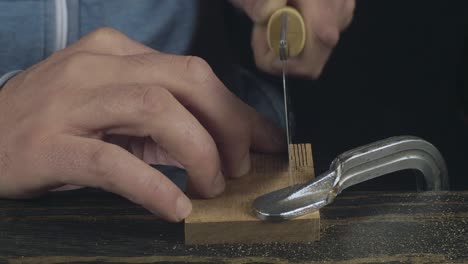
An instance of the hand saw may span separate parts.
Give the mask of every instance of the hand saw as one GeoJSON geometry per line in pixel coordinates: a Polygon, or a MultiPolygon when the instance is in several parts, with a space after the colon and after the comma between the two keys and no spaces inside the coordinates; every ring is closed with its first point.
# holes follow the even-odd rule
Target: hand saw
{"type": "Polygon", "coordinates": [[[267,27],[267,39],[269,47],[274,51],[275,51],[282,65],[282,77],[284,100],[285,126],[287,137],[289,164],[289,168],[290,180],[291,178],[291,164],[294,164],[294,155],[292,155],[293,148],[292,139],[292,130],[294,126],[290,104],[291,104],[286,80],[287,78],[287,62],[289,58],[299,55],[304,48],[306,37],[304,20],[299,12],[295,9],[291,7],[284,7],[273,13],[269,20],[267,27]]]}

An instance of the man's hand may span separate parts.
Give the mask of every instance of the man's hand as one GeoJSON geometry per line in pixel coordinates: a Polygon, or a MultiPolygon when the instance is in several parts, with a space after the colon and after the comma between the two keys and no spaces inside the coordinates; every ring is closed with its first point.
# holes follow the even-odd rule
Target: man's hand
{"type": "Polygon", "coordinates": [[[296,8],[303,16],[305,23],[307,36],[304,49],[299,56],[288,60],[288,72],[293,74],[311,78],[317,78],[320,74],[333,49],[337,43],[341,32],[351,23],[355,5],[355,0],[248,0],[232,0],[232,2],[243,9],[255,23],[252,34],[252,46],[257,66],[262,70],[269,73],[276,74],[281,73],[281,64],[277,55],[269,47],[267,43],[267,22],[272,13],[286,4],[296,8]]]}
{"type": "Polygon", "coordinates": [[[280,151],[283,143],[283,134],[276,127],[230,93],[202,58],[177,56],[160,53],[133,41],[117,31],[110,29],[100,29],[88,35],[72,46],[57,53],[13,78],[0,92],[0,198],[27,198],[67,185],[90,186],[104,189],[121,195],[170,221],[180,221],[190,213],[191,204],[187,197],[166,177],[149,166],[144,160],[158,161],[158,153],[182,165],[189,174],[188,190],[204,197],[212,197],[221,193],[225,186],[224,176],[238,177],[246,173],[250,166],[249,150],[266,151],[280,151]]]}

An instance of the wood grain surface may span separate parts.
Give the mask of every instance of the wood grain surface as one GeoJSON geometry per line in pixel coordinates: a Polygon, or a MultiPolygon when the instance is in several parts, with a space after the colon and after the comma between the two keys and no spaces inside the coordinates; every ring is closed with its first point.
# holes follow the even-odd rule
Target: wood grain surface
{"type": "MultiPolygon", "coordinates": [[[[194,200],[192,214],[185,220],[185,241],[187,245],[200,244],[245,243],[292,242],[307,242],[319,240],[320,231],[319,218],[319,212],[314,213],[287,221],[275,222],[260,221],[255,215],[252,209],[252,204],[255,198],[266,193],[289,186],[292,181],[289,176],[288,169],[288,158],[281,155],[252,154],[252,170],[242,178],[228,181],[225,192],[217,198],[206,200],[194,200]]],[[[310,144],[293,144],[290,148],[294,154],[290,159],[295,161],[291,167],[295,183],[301,183],[312,180],[314,176],[311,148],[310,144]]]]}
{"type": "Polygon", "coordinates": [[[0,263],[227,263],[468,263],[468,192],[386,193],[357,193],[345,191],[337,197],[334,203],[321,209],[321,240],[316,242],[300,243],[237,244],[190,246],[184,244],[183,224],[171,224],[160,221],[142,208],[112,194],[90,189],[54,193],[40,199],[21,201],[0,200],[0,263]]]}

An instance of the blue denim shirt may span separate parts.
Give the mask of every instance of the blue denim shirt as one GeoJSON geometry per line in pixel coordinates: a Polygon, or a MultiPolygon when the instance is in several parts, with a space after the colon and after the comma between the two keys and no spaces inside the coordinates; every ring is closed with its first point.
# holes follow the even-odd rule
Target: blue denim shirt
{"type": "MultiPolygon", "coordinates": [[[[43,60],[56,51],[62,49],[76,41],[83,36],[100,27],[112,27],[122,32],[134,40],[161,51],[174,54],[185,54],[190,46],[196,26],[198,11],[198,1],[192,0],[140,0],[136,1],[122,0],[0,0],[0,87],[19,70],[23,70],[43,60]]],[[[238,75],[237,87],[228,87],[245,101],[278,123],[284,126],[281,95],[276,89],[271,89],[268,84],[257,79],[246,71],[240,69],[234,74],[238,75]]]]}
{"type": "Polygon", "coordinates": [[[178,0],[140,0],[136,1],[120,0],[0,0],[0,77],[11,71],[25,69],[49,56],[57,50],[76,41],[81,37],[98,28],[106,26],[114,28],[124,33],[133,39],[144,44],[168,53],[181,54],[185,53],[190,44],[196,23],[197,7],[196,1],[178,0]],[[65,38],[64,42],[60,44],[59,38],[65,38]],[[61,28],[65,24],[66,28],[61,28]]]}

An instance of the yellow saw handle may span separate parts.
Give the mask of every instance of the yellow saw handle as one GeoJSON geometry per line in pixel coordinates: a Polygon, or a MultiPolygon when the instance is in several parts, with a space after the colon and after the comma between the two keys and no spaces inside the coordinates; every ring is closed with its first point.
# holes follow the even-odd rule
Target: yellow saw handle
{"type": "Polygon", "coordinates": [[[306,37],[305,24],[303,18],[299,12],[295,9],[291,7],[284,7],[274,12],[270,18],[268,22],[267,29],[267,40],[269,47],[273,50],[279,55],[279,49],[281,26],[281,17],[284,12],[288,13],[287,14],[287,31],[286,38],[288,42],[289,52],[289,56],[293,57],[299,55],[303,49],[305,45],[306,37]]]}

